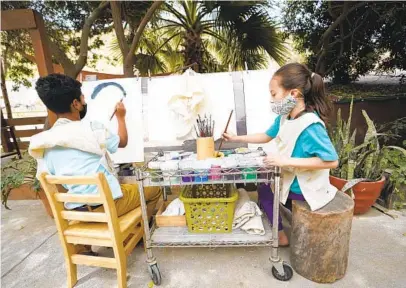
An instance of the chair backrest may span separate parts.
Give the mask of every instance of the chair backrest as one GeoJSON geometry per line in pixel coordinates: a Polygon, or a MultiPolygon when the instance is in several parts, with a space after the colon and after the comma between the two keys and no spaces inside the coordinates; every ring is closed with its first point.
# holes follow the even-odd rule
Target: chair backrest
{"type": "Polygon", "coordinates": [[[92,176],[53,176],[46,173],[42,173],[39,180],[49,201],[56,223],[58,229],[62,237],[65,230],[69,225],[69,221],[92,222],[98,222],[107,223],[112,236],[113,242],[118,241],[116,242],[122,241],[118,222],[117,213],[110,188],[104,174],[100,173],[92,176]],[[78,185],[96,185],[99,193],[90,195],[73,194],[69,194],[65,192],[58,191],[58,186],[63,184],[78,185]],[[104,212],[81,211],[71,210],[66,210],[64,204],[67,202],[73,203],[96,204],[101,204],[104,208],[104,212]]]}

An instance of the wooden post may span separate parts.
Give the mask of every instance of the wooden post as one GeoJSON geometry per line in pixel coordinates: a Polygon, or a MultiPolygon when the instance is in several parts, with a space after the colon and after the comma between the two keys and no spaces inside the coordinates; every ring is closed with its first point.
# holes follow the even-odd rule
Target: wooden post
{"type": "MultiPolygon", "coordinates": [[[[23,29],[28,29],[31,37],[35,55],[36,62],[40,76],[44,76],[53,73],[52,55],[51,54],[48,45],[48,40],[44,23],[42,16],[36,11],[29,9],[14,9],[16,10],[1,11],[1,30],[5,31],[23,29]]],[[[49,125],[52,126],[56,120],[56,115],[52,112],[48,110],[49,125]]]]}
{"type": "MultiPolygon", "coordinates": [[[[37,65],[40,77],[53,73],[52,55],[50,52],[48,45],[48,40],[43,19],[39,13],[32,10],[34,17],[36,25],[36,29],[31,29],[29,30],[34,50],[37,65]]],[[[49,110],[48,111],[48,123],[51,128],[57,119],[56,114],[49,110]]]]}
{"type": "Polygon", "coordinates": [[[316,211],[311,211],[307,203],[302,201],[293,201],[292,213],[291,256],[291,262],[292,266],[297,273],[306,278],[319,283],[331,283],[344,277],[347,268],[349,251],[349,247],[354,205],[354,201],[346,194],[338,191],[335,197],[328,205],[316,211]]]}

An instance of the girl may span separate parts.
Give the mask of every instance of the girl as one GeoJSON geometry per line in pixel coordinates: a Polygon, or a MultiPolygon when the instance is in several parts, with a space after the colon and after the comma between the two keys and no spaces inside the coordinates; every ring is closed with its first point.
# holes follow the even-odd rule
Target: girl
{"type": "MultiPolygon", "coordinates": [[[[338,167],[338,157],[325,128],[325,123],[331,110],[329,101],[325,95],[323,79],[320,75],[313,73],[304,65],[297,63],[290,63],[280,68],[274,75],[269,84],[271,99],[271,108],[273,112],[279,115],[271,127],[264,133],[236,136],[225,133],[222,135],[226,141],[249,143],[266,143],[274,139],[270,144],[271,149],[264,161],[265,166],[278,166],[282,168],[282,180],[280,200],[284,205],[288,199],[293,200],[306,201],[312,210],[316,210],[324,206],[333,199],[337,190],[329,182],[329,170],[338,167]]],[[[269,185],[261,185],[258,190],[258,196],[261,204],[271,222],[273,218],[273,196],[269,185]]],[[[279,246],[288,246],[288,240],[282,226],[281,217],[279,215],[279,246]]]]}

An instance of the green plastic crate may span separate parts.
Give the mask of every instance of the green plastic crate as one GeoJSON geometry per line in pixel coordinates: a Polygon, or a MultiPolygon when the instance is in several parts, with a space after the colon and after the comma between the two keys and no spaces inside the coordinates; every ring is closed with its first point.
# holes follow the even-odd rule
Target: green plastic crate
{"type": "Polygon", "coordinates": [[[231,233],[235,207],[236,202],[238,198],[238,191],[230,185],[207,185],[186,186],[181,192],[180,199],[184,204],[186,215],[187,224],[189,232],[194,233],[231,233]],[[226,197],[221,197],[214,198],[208,197],[208,195],[221,195],[226,197]]]}

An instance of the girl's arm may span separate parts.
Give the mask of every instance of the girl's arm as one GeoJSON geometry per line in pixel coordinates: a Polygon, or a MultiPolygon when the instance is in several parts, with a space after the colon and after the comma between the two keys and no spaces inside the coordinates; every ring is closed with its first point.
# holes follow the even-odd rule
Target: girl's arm
{"type": "Polygon", "coordinates": [[[277,155],[268,155],[264,160],[264,165],[268,166],[291,167],[311,170],[328,169],[335,169],[338,165],[338,160],[332,161],[324,161],[318,157],[304,158],[298,158],[288,157],[277,155]]]}
{"type": "Polygon", "coordinates": [[[260,144],[267,143],[273,139],[265,133],[259,133],[247,135],[242,135],[238,136],[229,134],[224,132],[223,137],[226,141],[233,142],[245,143],[260,144]]]}

